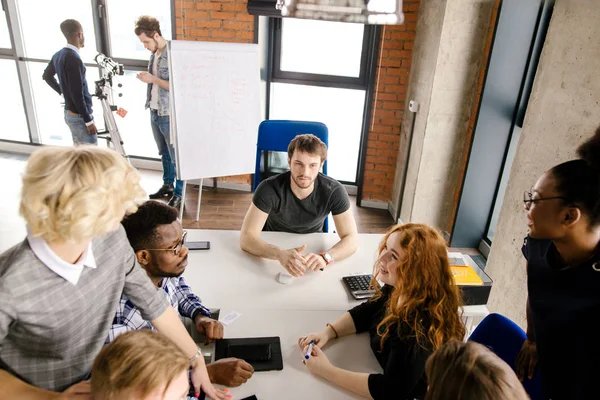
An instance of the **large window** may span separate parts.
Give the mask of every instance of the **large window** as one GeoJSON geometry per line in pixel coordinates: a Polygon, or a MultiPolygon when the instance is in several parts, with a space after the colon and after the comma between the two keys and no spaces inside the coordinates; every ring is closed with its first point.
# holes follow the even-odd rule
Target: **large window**
{"type": "Polygon", "coordinates": [[[134,37],[134,23],[140,15],[140,10],[143,10],[143,15],[151,15],[159,20],[163,37],[168,40],[172,39],[171,30],[171,2],[168,0],[151,0],[137,1],[107,0],[108,27],[110,33],[111,55],[117,58],[139,60],[148,60],[149,54],[142,44],[139,40],[132,40],[134,37]]]}
{"type": "Polygon", "coordinates": [[[328,174],[336,179],[347,182],[355,183],[357,168],[357,162],[359,151],[365,94],[364,90],[345,89],[303,85],[275,83],[272,89],[272,105],[270,115],[271,119],[312,120],[324,123],[330,131],[328,157],[328,174]],[[290,104],[295,104],[291,108],[290,104]]]}
{"type": "MultiPolygon", "coordinates": [[[[71,134],[64,121],[64,99],[51,88],[46,83],[41,77],[47,65],[46,63],[32,62],[26,62],[27,68],[31,77],[33,77],[31,84],[35,108],[40,134],[41,143],[53,145],[72,145],[72,139],[71,134]]],[[[98,130],[102,131],[105,125],[104,123],[101,105],[97,98],[93,96],[93,117],[98,130]]],[[[94,81],[99,79],[99,72],[98,68],[92,67],[87,67],[86,78],[90,87],[90,91],[93,92],[94,85],[94,81]]]]}
{"type": "MultiPolygon", "coordinates": [[[[376,31],[375,27],[359,24],[293,19],[273,19],[272,23],[274,34],[274,40],[272,56],[272,84],[270,88],[269,118],[314,121],[321,122],[327,125],[329,132],[328,175],[348,184],[356,184],[358,180],[359,165],[364,123],[369,81],[368,76],[369,50],[373,50],[376,31]]],[[[278,164],[285,164],[285,157],[281,157],[278,164]]],[[[274,165],[275,169],[286,165],[274,165]]]]}
{"type": "Polygon", "coordinates": [[[5,13],[0,7],[0,48],[5,48],[7,49],[12,48],[11,43],[8,27],[7,20],[5,14],[5,13]]]}
{"type": "Polygon", "coordinates": [[[494,204],[490,219],[486,237],[489,242],[493,242],[503,201],[510,173],[520,136],[521,131],[521,127],[515,126],[512,133],[505,162],[502,170],[497,193],[494,199],[494,204]]]}
{"type": "MultiPolygon", "coordinates": [[[[99,51],[124,64],[126,73],[114,81],[111,103],[128,111],[124,119],[113,112],[128,155],[153,158],[157,158],[158,154],[151,130],[149,112],[144,109],[147,85],[135,78],[136,73],[145,69],[150,56],[134,33],[135,20],[141,15],[152,15],[160,20],[163,37],[170,40],[173,36],[172,0],[129,0],[125,2],[113,0],[62,0],[50,1],[28,0],[2,0],[7,12],[0,11],[0,73],[3,78],[3,95],[0,101],[0,115],[7,124],[0,132],[0,139],[29,143],[60,145],[72,145],[71,133],[64,121],[64,99],[48,86],[42,79],[42,74],[53,54],[65,45],[66,41],[60,30],[60,23],[66,19],[77,19],[82,25],[86,44],[79,53],[87,68],[87,80],[90,93],[95,94],[95,82],[100,78],[100,70],[94,60],[99,51]]],[[[99,131],[106,130],[101,102],[93,96],[94,120],[99,131]]],[[[104,145],[105,141],[99,140],[100,145],[104,145]]]]}
{"type": "Polygon", "coordinates": [[[30,140],[27,122],[25,116],[24,107],[21,94],[21,88],[18,75],[17,64],[14,58],[14,51],[9,32],[7,19],[4,10],[0,6],[0,75],[2,78],[2,96],[0,96],[0,118],[2,118],[3,126],[0,130],[0,139],[15,141],[22,141],[26,142],[30,140]]]}
{"type": "Polygon", "coordinates": [[[281,60],[280,67],[282,71],[352,77],[358,78],[360,74],[364,31],[364,25],[357,24],[296,19],[283,19],[282,23],[281,38],[281,60]]]}
{"type": "Polygon", "coordinates": [[[15,61],[6,59],[0,59],[0,73],[3,83],[2,96],[0,96],[0,115],[3,122],[3,127],[0,131],[0,139],[4,139],[24,142],[29,141],[29,134],[23,106],[20,86],[15,61]]]}
{"type": "Polygon", "coordinates": [[[146,100],[147,86],[142,82],[136,78],[137,71],[128,70],[125,74],[117,79],[124,86],[122,87],[123,97],[115,97],[115,102],[118,106],[123,108],[128,111],[124,118],[116,115],[114,116],[124,143],[124,148],[127,153],[150,158],[154,158],[158,157],[158,150],[155,142],[153,138],[150,126],[150,116],[148,111],[143,108],[146,100]]]}
{"type": "Polygon", "coordinates": [[[65,39],[59,28],[62,21],[69,18],[78,20],[81,24],[84,32],[85,44],[80,53],[83,61],[90,64],[97,53],[91,2],[80,0],[60,0],[50,1],[28,0],[17,0],[18,14],[22,33],[24,52],[24,56],[29,58],[50,60],[53,54],[65,44],[65,39]]]}
{"type": "Polygon", "coordinates": [[[513,1],[504,2],[499,14],[483,89],[464,182],[451,240],[450,247],[469,248],[479,248],[484,256],[488,255],[492,243],[497,233],[497,225],[503,201],[510,202],[511,206],[521,204],[522,198],[504,198],[509,177],[525,116],[528,102],[552,12],[554,1],[544,0],[536,3],[513,1]]]}

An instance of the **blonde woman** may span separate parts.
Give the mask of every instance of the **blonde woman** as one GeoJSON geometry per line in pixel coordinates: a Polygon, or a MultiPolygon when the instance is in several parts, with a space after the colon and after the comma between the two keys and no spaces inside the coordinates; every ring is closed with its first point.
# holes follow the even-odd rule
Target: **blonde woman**
{"type": "Polygon", "coordinates": [[[327,325],[321,332],[310,334],[299,339],[299,345],[305,353],[310,342],[315,341],[312,355],[305,363],[311,372],[363,397],[378,400],[422,399],[426,392],[425,363],[429,355],[449,340],[464,338],[465,332],[459,313],[461,303],[458,289],[451,274],[445,241],[436,230],[424,224],[405,224],[392,227],[380,243],[378,261],[375,265],[372,284],[379,290],[374,298],[350,310],[335,321],[327,325]],[[352,372],[332,365],[321,349],[332,339],[361,332],[369,332],[371,349],[383,369],[382,374],[371,374],[352,372]],[[376,279],[385,284],[380,291],[376,279]]]}
{"type": "Polygon", "coordinates": [[[178,400],[185,399],[189,391],[188,374],[189,364],[187,358],[178,347],[161,334],[150,330],[144,330],[125,333],[103,348],[96,358],[93,365],[91,386],[92,400],[113,400],[128,399],[149,400],[153,399],[172,400],[178,400]]]}
{"type": "Polygon", "coordinates": [[[23,241],[0,255],[0,388],[0,399],[69,398],[69,393],[58,394],[88,377],[95,357],[103,346],[121,295],[126,294],[158,330],[179,346],[189,360],[196,393],[202,388],[211,398],[225,398],[224,394],[214,389],[209,381],[203,358],[177,316],[138,264],[120,222],[124,215],[137,210],[137,200],[146,195],[139,184],[140,177],[124,158],[110,150],[84,146],[75,148],[42,148],[31,155],[24,174],[20,211],[27,224],[28,234],[23,241]]]}
{"type": "Polygon", "coordinates": [[[426,371],[429,387],[425,400],[431,400],[529,400],[528,396],[513,370],[501,359],[491,351],[482,345],[474,342],[450,341],[435,352],[428,360],[426,364],[426,371]]]}

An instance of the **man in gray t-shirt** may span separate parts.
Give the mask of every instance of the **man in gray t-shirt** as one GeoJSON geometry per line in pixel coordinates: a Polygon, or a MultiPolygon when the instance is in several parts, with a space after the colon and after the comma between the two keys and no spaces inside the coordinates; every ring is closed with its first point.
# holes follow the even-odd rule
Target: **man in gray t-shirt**
{"type": "Polygon", "coordinates": [[[344,187],[337,181],[319,172],[326,158],[327,149],[324,143],[314,135],[304,134],[293,139],[288,148],[288,163],[291,171],[266,179],[258,186],[242,226],[240,244],[243,250],[260,257],[276,260],[293,276],[301,276],[307,268],[313,270],[322,269],[334,261],[339,261],[353,254],[357,248],[357,228],[350,206],[349,197],[344,187]],[[306,249],[306,245],[293,249],[281,249],[262,240],[259,235],[262,230],[298,233],[309,233],[322,232],[324,221],[332,213],[340,241],[330,249],[320,254],[309,253],[302,254],[306,249]]]}

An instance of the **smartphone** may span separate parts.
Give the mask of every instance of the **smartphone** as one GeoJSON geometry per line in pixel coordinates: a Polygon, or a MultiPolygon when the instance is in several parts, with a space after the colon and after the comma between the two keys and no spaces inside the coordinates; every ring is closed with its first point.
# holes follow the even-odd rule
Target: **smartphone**
{"type": "Polygon", "coordinates": [[[229,345],[227,349],[228,357],[234,357],[242,359],[249,362],[254,361],[267,361],[271,359],[271,344],[255,344],[253,345],[229,345]]]}
{"type": "Polygon", "coordinates": [[[254,395],[247,397],[240,400],[258,400],[258,398],[254,395]]]}
{"type": "Polygon", "coordinates": [[[189,250],[209,250],[210,248],[210,242],[208,241],[187,241],[186,240],[185,245],[189,250]]]}

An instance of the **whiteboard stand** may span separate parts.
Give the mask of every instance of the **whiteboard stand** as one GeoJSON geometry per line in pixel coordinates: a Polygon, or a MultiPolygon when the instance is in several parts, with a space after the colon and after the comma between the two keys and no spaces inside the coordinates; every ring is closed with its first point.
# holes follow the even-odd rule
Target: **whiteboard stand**
{"type": "Polygon", "coordinates": [[[186,193],[187,181],[184,180],[183,182],[182,199],[180,208],[179,213],[179,218],[183,225],[183,216],[185,204],[186,197],[186,193]]]}
{"type": "Polygon", "coordinates": [[[198,196],[197,206],[196,215],[196,222],[200,221],[199,220],[200,214],[201,201],[203,186],[203,179],[200,179],[199,191],[198,196]]]}
{"type": "MultiPolygon", "coordinates": [[[[247,150],[256,149],[257,131],[260,121],[260,75],[259,50],[257,44],[208,42],[173,40],[168,42],[170,82],[171,140],[175,147],[178,178],[184,181],[213,177],[247,174],[254,172],[256,152],[247,150]]],[[[199,221],[202,185],[201,180],[195,219],[199,221]]],[[[186,192],[185,187],[182,194],[182,202],[185,207],[185,196],[186,192]]],[[[179,213],[183,219],[183,208],[179,213]]]]}

